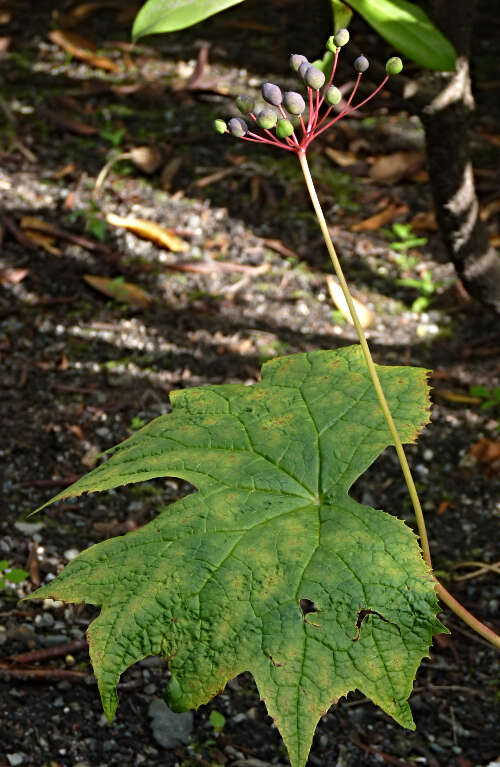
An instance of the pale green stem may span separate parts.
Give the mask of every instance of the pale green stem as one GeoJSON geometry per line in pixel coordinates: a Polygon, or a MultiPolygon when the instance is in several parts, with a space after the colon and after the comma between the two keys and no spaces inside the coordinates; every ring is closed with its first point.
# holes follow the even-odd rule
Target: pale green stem
{"type": "MultiPolygon", "coordinates": [[[[386,400],[364,332],[355,308],[353,300],[332,241],[329,232],[328,228],[314,185],[309,168],[305,151],[298,151],[298,156],[314,209],[329,253],[355,327],[372,382],[384,416],[390,431],[414,509],[424,560],[432,571],[432,563],[423,512],[415,485],[399,435],[386,400]]],[[[437,593],[446,604],[466,623],[478,633],[500,649],[500,637],[475,618],[435,579],[437,593]]]]}

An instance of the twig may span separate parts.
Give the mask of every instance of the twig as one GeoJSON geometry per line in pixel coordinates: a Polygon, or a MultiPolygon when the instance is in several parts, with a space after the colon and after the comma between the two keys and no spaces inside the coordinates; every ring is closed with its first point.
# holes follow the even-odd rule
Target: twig
{"type": "Polygon", "coordinates": [[[403,761],[385,752],[366,745],[351,738],[349,738],[350,742],[362,750],[368,753],[375,754],[384,761],[397,767],[413,767],[409,762],[403,761]]]}
{"type": "Polygon", "coordinates": [[[481,562],[474,562],[463,562],[452,564],[452,570],[468,567],[474,567],[479,568],[472,572],[464,575],[453,575],[452,577],[454,581],[460,581],[472,579],[491,572],[500,575],[500,561],[492,564],[481,562]]]}
{"type": "Polygon", "coordinates": [[[11,220],[4,215],[0,213],[0,220],[4,226],[21,245],[28,250],[34,251],[38,250],[38,246],[28,237],[24,234],[20,228],[11,220]]]}
{"type": "Polygon", "coordinates": [[[83,682],[89,684],[97,684],[94,675],[89,673],[74,670],[50,668],[20,669],[6,667],[0,664],[0,679],[18,679],[24,681],[58,681],[62,679],[67,679],[76,682],[83,682]]]}
{"type": "Polygon", "coordinates": [[[68,475],[70,476],[54,479],[49,479],[29,480],[18,484],[17,487],[21,488],[26,487],[52,488],[55,487],[66,487],[72,484],[81,478],[82,475],[68,475]]]}
{"type": "Polygon", "coordinates": [[[57,645],[56,646],[5,657],[1,661],[2,665],[6,662],[17,664],[28,664],[39,661],[60,657],[64,655],[75,653],[88,649],[88,644],[86,640],[77,640],[57,645]]]}
{"type": "Polygon", "coordinates": [[[254,266],[229,262],[210,260],[210,261],[191,263],[173,263],[165,264],[165,268],[175,271],[206,274],[217,271],[232,272],[237,272],[253,276],[257,276],[265,273],[270,270],[270,265],[266,263],[261,265],[254,266]]]}

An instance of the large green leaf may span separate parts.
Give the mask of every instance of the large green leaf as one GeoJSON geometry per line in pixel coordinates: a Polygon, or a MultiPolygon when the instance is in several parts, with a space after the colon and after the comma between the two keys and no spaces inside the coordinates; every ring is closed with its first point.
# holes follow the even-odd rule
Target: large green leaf
{"type": "Polygon", "coordinates": [[[148,0],[140,10],[135,19],[132,31],[132,38],[136,40],[146,35],[179,30],[193,25],[212,15],[243,1],[241,0],[148,0]]]}
{"type": "Polygon", "coordinates": [[[407,0],[349,0],[349,5],[361,15],[385,39],[389,42],[400,52],[423,67],[435,70],[446,71],[454,71],[456,66],[456,53],[452,45],[431,21],[425,12],[417,5],[407,0]]]}
{"type": "MultiPolygon", "coordinates": [[[[347,493],[353,482],[391,441],[358,346],[335,351],[320,351],[280,358],[263,365],[262,381],[252,386],[223,385],[173,392],[173,413],[158,418],[121,444],[111,459],[55,497],[59,499],[154,477],[177,476],[192,482],[200,490],[162,510],[156,519],[135,532],[92,546],[70,563],[57,579],[31,595],[101,605],[101,613],[88,630],[92,661],[107,716],[112,718],[117,706],[116,685],[122,672],[135,662],[154,653],[167,657],[172,676],[165,695],[170,706],[180,711],[204,704],[240,672],[250,671],[284,739],[294,767],[305,765],[317,721],[339,697],[358,688],[405,727],[414,727],[407,700],[420,659],[427,654],[432,634],[444,630],[436,618],[437,598],[413,532],[395,517],[355,502],[347,493]]],[[[411,442],[428,419],[427,379],[423,369],[379,366],[378,370],[402,440],[411,442]]]]}
{"type": "Polygon", "coordinates": [[[343,2],[343,0],[330,0],[332,9],[334,24],[334,31],[336,32],[340,29],[348,26],[351,20],[353,13],[352,9],[343,2]]]}

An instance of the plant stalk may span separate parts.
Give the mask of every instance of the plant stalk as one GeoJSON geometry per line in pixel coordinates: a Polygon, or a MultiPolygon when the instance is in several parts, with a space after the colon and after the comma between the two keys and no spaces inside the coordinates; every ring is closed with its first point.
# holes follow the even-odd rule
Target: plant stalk
{"type": "MultiPolygon", "coordinates": [[[[336,274],[338,279],[352,318],[375,391],[392,437],[393,441],[408,489],[414,510],[424,559],[432,572],[432,564],[428,539],[423,512],[404,449],[384,394],[363,329],[356,311],[350,291],[328,230],[327,224],[318,198],[307,160],[305,149],[297,152],[311,200],[336,274]]],[[[468,625],[495,646],[500,648],[500,637],[471,614],[434,578],[436,590],[441,600],[468,625]]]]}

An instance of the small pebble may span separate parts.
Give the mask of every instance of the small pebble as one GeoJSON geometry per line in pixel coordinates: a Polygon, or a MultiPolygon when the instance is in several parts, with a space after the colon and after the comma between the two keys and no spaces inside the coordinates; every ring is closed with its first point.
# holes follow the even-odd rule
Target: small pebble
{"type": "Polygon", "coordinates": [[[69,562],[76,558],[79,554],[80,553],[78,549],[74,548],[70,548],[65,551],[64,554],[65,559],[69,562]]]}
{"type": "Polygon", "coordinates": [[[70,637],[64,634],[49,634],[40,637],[40,644],[45,647],[50,647],[69,642],[70,641],[70,637]]]}
{"type": "Polygon", "coordinates": [[[433,450],[429,449],[425,449],[423,453],[423,459],[427,462],[428,462],[432,461],[434,457],[434,453],[433,450]]]}
{"type": "Polygon", "coordinates": [[[157,687],[154,683],[150,683],[144,687],[144,693],[148,695],[152,695],[153,694],[157,691],[157,687]]]}
{"type": "Polygon", "coordinates": [[[6,755],[9,763],[13,767],[23,764],[23,763],[25,759],[25,754],[21,752],[17,752],[15,753],[6,755]]]}

